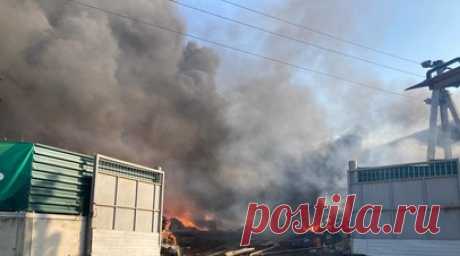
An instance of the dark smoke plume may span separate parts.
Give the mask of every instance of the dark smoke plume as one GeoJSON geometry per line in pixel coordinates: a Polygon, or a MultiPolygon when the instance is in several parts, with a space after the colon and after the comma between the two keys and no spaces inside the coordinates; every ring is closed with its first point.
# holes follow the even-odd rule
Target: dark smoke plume
{"type": "MultiPolygon", "coordinates": [[[[11,140],[29,140],[85,152],[100,152],[151,165],[162,165],[168,172],[168,195],[197,193],[195,187],[202,187],[203,183],[217,191],[219,186],[214,175],[219,169],[217,155],[228,134],[228,129],[223,121],[225,103],[217,93],[214,78],[220,60],[212,50],[185,41],[179,37],[147,28],[131,22],[110,17],[105,14],[83,9],[70,3],[63,5],[56,1],[8,1],[1,2],[0,14],[1,18],[0,33],[7,36],[0,43],[1,68],[4,78],[1,88],[2,103],[0,114],[8,122],[0,122],[1,136],[11,140]]],[[[170,26],[183,30],[184,26],[173,9],[167,7],[164,1],[155,1],[143,4],[129,4],[118,0],[119,8],[148,14],[170,26]]]]}
{"type": "MultiPolygon", "coordinates": [[[[368,120],[369,126],[334,136],[336,129],[330,128],[336,117],[327,114],[328,109],[309,88],[294,81],[294,71],[260,62],[249,65],[240,79],[223,75],[222,84],[215,86],[221,60],[215,50],[190,42],[179,36],[62,1],[4,0],[0,4],[0,73],[3,79],[0,83],[0,117],[0,135],[10,140],[24,140],[48,144],[87,153],[98,152],[153,166],[161,165],[167,172],[166,203],[167,211],[172,214],[185,214],[198,221],[208,215],[217,217],[224,227],[240,226],[246,202],[259,200],[272,203],[308,201],[325,192],[343,191],[345,187],[345,172],[347,160],[360,157],[370,130],[380,124],[374,115],[362,113],[364,108],[352,105],[365,98],[367,103],[378,97],[368,93],[355,102],[339,105],[347,113],[361,111],[359,117],[368,120]]],[[[146,1],[99,0],[97,5],[182,31],[186,31],[186,25],[175,8],[164,0],[146,1]]],[[[306,57],[313,62],[323,63],[324,59],[316,53],[298,54],[299,50],[277,42],[261,42],[265,50],[293,61],[306,57]]],[[[280,10],[287,13],[296,13],[306,22],[322,23],[315,10],[303,15],[298,14],[305,2],[287,2],[280,10]]],[[[418,125],[418,119],[408,124],[404,114],[396,113],[384,118],[403,127],[418,125]]],[[[339,99],[350,92],[342,89],[338,91],[339,99]]],[[[336,15],[340,17],[347,13],[336,8],[336,15]]],[[[291,32],[282,26],[277,30],[291,32]]],[[[324,90],[332,90],[329,84],[324,90]]]]}

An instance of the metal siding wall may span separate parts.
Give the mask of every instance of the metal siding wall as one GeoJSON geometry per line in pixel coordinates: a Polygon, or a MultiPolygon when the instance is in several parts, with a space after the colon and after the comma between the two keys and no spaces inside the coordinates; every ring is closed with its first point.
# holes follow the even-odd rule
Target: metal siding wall
{"type": "Polygon", "coordinates": [[[32,167],[32,176],[29,200],[29,211],[48,213],[55,213],[84,215],[88,206],[92,171],[94,161],[93,157],[64,150],[39,144],[34,144],[34,153],[32,167]]]}
{"type": "MultiPolygon", "coordinates": [[[[349,179],[349,192],[358,194],[355,206],[355,211],[365,203],[376,203],[384,205],[384,212],[381,221],[381,225],[387,223],[393,224],[396,207],[400,204],[440,204],[442,208],[439,219],[440,233],[436,235],[427,234],[423,235],[416,234],[413,228],[415,217],[406,213],[404,233],[400,235],[377,235],[369,234],[363,235],[353,234],[353,252],[366,252],[370,255],[441,255],[434,253],[446,250],[447,255],[460,255],[460,178],[457,170],[457,175],[442,175],[442,161],[436,161],[433,165],[435,169],[441,166],[440,176],[430,177],[415,177],[400,179],[361,182],[350,177],[360,171],[378,170],[380,167],[364,168],[348,171],[349,179]],[[399,249],[413,245],[422,246],[423,250],[415,250],[411,253],[406,253],[399,249]],[[452,250],[456,250],[454,254],[452,250]]],[[[446,161],[448,167],[459,168],[455,161],[446,161]]],[[[407,165],[389,167],[390,169],[407,168],[407,165]]],[[[413,166],[417,164],[408,164],[413,166]]],[[[422,165],[427,163],[419,163],[422,165]]]]}
{"type": "Polygon", "coordinates": [[[440,214],[439,223],[442,232],[434,236],[429,234],[421,235],[416,234],[413,228],[415,217],[409,214],[406,214],[404,230],[403,234],[399,235],[381,235],[365,234],[367,235],[352,234],[356,238],[382,238],[387,239],[391,238],[410,239],[420,239],[453,240],[460,240],[460,204],[456,199],[460,192],[454,193],[446,193],[446,191],[451,191],[452,187],[447,186],[446,184],[457,184],[455,178],[438,178],[426,179],[423,181],[408,181],[377,183],[357,183],[352,185],[350,190],[356,192],[358,199],[355,204],[355,215],[357,209],[365,203],[375,203],[384,205],[384,209],[381,224],[389,223],[393,225],[396,207],[400,204],[439,204],[443,207],[440,214]],[[436,193],[424,193],[424,187],[438,187],[436,193]],[[440,184],[445,184],[446,187],[438,186],[440,184]]]}
{"type": "MultiPolygon", "coordinates": [[[[414,204],[416,205],[426,203],[426,199],[423,194],[423,190],[424,182],[423,180],[406,180],[408,181],[393,182],[392,185],[394,196],[392,207],[396,209],[397,206],[403,204],[414,204]]],[[[387,186],[391,184],[387,184],[387,186]]]]}

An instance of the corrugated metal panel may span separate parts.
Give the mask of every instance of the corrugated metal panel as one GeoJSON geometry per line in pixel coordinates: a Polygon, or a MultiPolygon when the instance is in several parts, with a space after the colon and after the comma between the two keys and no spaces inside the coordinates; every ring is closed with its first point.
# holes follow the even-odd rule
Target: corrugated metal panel
{"type": "Polygon", "coordinates": [[[132,178],[138,180],[142,180],[156,183],[160,183],[161,181],[162,174],[158,172],[154,172],[141,166],[131,164],[127,164],[123,162],[119,162],[109,159],[104,158],[100,159],[98,167],[102,171],[114,173],[115,175],[129,177],[127,178],[132,178]]]}
{"type": "Polygon", "coordinates": [[[94,159],[93,157],[53,147],[38,144],[34,144],[34,153],[32,165],[32,173],[29,200],[29,211],[49,213],[80,214],[86,214],[89,200],[91,181],[91,177],[93,169],[94,159]]]}
{"type": "Polygon", "coordinates": [[[450,160],[440,160],[425,162],[405,164],[389,166],[373,167],[361,167],[353,171],[358,174],[353,176],[352,183],[359,182],[359,183],[366,182],[376,182],[400,180],[408,180],[431,177],[437,177],[458,176],[458,159],[452,159],[450,160]]]}

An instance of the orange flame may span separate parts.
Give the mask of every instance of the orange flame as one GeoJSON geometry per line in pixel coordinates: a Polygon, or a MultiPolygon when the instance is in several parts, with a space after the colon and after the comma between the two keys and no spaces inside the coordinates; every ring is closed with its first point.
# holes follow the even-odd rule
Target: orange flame
{"type": "Polygon", "coordinates": [[[198,219],[206,222],[215,220],[214,214],[207,213],[207,212],[201,209],[196,208],[193,204],[190,203],[190,200],[170,200],[167,206],[165,214],[167,216],[170,218],[175,218],[179,220],[185,228],[194,229],[202,231],[209,231],[209,228],[203,223],[204,227],[196,222],[196,216],[203,216],[198,219]]]}
{"type": "Polygon", "coordinates": [[[190,218],[182,216],[180,217],[176,216],[175,218],[176,218],[187,228],[192,228],[200,230],[202,230],[202,228],[200,227],[190,218]]]}
{"type": "Polygon", "coordinates": [[[201,231],[208,231],[208,228],[198,225],[189,214],[185,213],[180,213],[182,214],[173,215],[170,217],[178,219],[182,224],[185,227],[191,229],[195,229],[201,231]]]}

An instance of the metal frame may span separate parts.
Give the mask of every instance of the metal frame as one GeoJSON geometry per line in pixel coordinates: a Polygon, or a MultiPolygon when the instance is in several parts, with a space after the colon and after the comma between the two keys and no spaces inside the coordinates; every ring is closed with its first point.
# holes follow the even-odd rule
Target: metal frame
{"type": "MultiPolygon", "coordinates": [[[[109,207],[113,209],[112,223],[111,230],[117,231],[116,226],[117,209],[129,209],[134,211],[133,225],[132,232],[136,232],[136,226],[138,211],[145,212],[152,212],[152,225],[150,228],[150,233],[161,233],[162,224],[163,218],[162,214],[163,210],[164,188],[165,174],[161,169],[162,168],[156,169],[125,161],[99,154],[97,154],[95,158],[92,189],[91,190],[90,215],[88,222],[88,233],[90,238],[87,242],[87,252],[89,256],[91,253],[92,244],[93,219],[97,214],[96,210],[98,206],[105,207],[109,207]],[[102,204],[95,202],[95,187],[98,173],[109,176],[115,177],[115,196],[113,205],[102,204]],[[131,167],[140,170],[159,174],[160,178],[159,181],[148,181],[143,178],[137,178],[121,172],[111,171],[100,168],[100,163],[103,161],[113,162],[127,167],[131,167]],[[120,178],[123,179],[135,181],[135,198],[134,207],[118,205],[117,199],[118,201],[119,184],[120,178]],[[144,183],[153,185],[153,202],[152,209],[140,208],[138,206],[139,183],[144,183]],[[157,186],[160,186],[159,193],[157,199],[160,200],[158,209],[155,208],[156,200],[157,186]],[[156,223],[157,227],[155,229],[155,218],[158,218],[158,223],[156,223]]],[[[159,245],[161,247],[161,237],[159,234],[159,245]]]]}
{"type": "Polygon", "coordinates": [[[452,136],[452,128],[449,123],[449,111],[454,122],[454,128],[457,133],[460,128],[460,119],[454,103],[447,89],[449,87],[460,87],[460,67],[452,68],[450,66],[456,63],[460,63],[460,58],[456,58],[444,63],[442,60],[435,61],[434,64],[423,67],[433,67],[426,72],[426,79],[422,82],[408,88],[405,90],[410,90],[424,87],[428,87],[432,92],[431,98],[425,100],[426,103],[431,105],[430,108],[429,133],[429,138],[427,152],[427,160],[432,160],[436,158],[436,146],[441,145],[444,151],[444,158],[448,159],[452,158],[452,145],[453,141],[452,136]],[[442,136],[439,136],[438,119],[438,108],[440,113],[442,136]],[[436,77],[432,75],[436,73],[436,77]]]}

